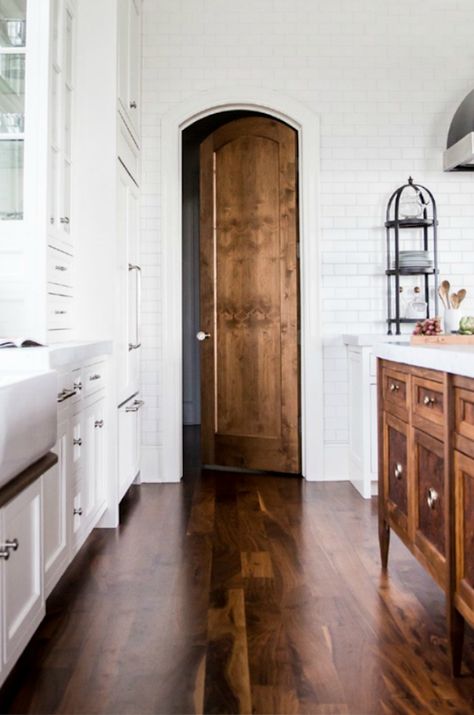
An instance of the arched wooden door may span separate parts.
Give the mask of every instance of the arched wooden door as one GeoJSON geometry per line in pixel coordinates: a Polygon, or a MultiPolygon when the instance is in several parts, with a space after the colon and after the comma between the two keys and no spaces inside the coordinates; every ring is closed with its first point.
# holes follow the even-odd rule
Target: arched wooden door
{"type": "Polygon", "coordinates": [[[200,146],[200,272],[201,352],[201,412],[202,460],[204,464],[295,473],[300,473],[299,397],[297,139],[297,133],[284,123],[265,117],[251,117],[233,121],[217,129],[200,146]]]}

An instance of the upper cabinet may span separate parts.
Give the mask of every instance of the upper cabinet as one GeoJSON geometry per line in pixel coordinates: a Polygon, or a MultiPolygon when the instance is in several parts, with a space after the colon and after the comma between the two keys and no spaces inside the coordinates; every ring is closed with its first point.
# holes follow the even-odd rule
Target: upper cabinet
{"type": "Polygon", "coordinates": [[[134,138],[138,146],[140,146],[141,77],[141,0],[118,0],[118,108],[121,116],[134,138]]]}
{"type": "Polygon", "coordinates": [[[24,217],[24,156],[25,134],[25,89],[27,38],[26,0],[0,0],[0,222],[15,222],[22,221],[24,217]]]}
{"type": "Polygon", "coordinates": [[[50,77],[49,178],[49,191],[48,244],[72,254],[71,209],[72,141],[73,104],[74,96],[74,61],[75,39],[75,5],[68,0],[54,0],[51,9],[51,35],[52,39],[50,77]]]}

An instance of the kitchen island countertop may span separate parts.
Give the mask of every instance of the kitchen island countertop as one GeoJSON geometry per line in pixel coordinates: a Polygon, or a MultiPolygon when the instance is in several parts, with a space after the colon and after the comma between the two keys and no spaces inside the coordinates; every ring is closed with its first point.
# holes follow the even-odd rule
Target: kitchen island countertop
{"type": "Polygon", "coordinates": [[[457,375],[474,378],[474,345],[410,345],[408,340],[397,342],[376,344],[374,351],[376,356],[390,361],[402,363],[418,367],[436,370],[457,375]]]}

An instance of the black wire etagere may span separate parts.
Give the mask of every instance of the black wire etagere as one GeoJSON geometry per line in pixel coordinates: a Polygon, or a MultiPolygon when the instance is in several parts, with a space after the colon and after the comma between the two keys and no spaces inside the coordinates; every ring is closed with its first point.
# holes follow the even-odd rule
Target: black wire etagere
{"type": "MultiPolygon", "coordinates": [[[[424,284],[424,297],[426,305],[426,319],[438,314],[438,276],[437,215],[436,204],[433,194],[424,186],[416,184],[410,176],[408,182],[394,191],[388,202],[385,221],[387,254],[387,318],[388,334],[392,335],[394,326],[396,336],[401,334],[401,325],[407,323],[416,323],[418,318],[402,317],[400,307],[400,277],[405,276],[421,276],[424,284]],[[432,257],[429,266],[409,266],[400,264],[400,253],[401,231],[420,229],[422,250],[432,257]],[[408,194],[408,203],[418,205],[417,215],[409,216],[400,211],[408,194]],[[433,286],[432,300],[430,300],[430,290],[432,284],[433,286]],[[430,311],[434,307],[434,314],[430,311]]],[[[420,245],[420,240],[416,238],[417,244],[420,245]]]]}

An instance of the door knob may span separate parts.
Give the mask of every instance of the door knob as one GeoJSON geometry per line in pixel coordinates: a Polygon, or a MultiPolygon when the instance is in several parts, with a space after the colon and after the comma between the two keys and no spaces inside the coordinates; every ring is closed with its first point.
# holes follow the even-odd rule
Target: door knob
{"type": "Polygon", "coordinates": [[[197,340],[199,341],[203,341],[210,338],[211,337],[210,333],[205,332],[201,330],[196,335],[197,340]]]}

